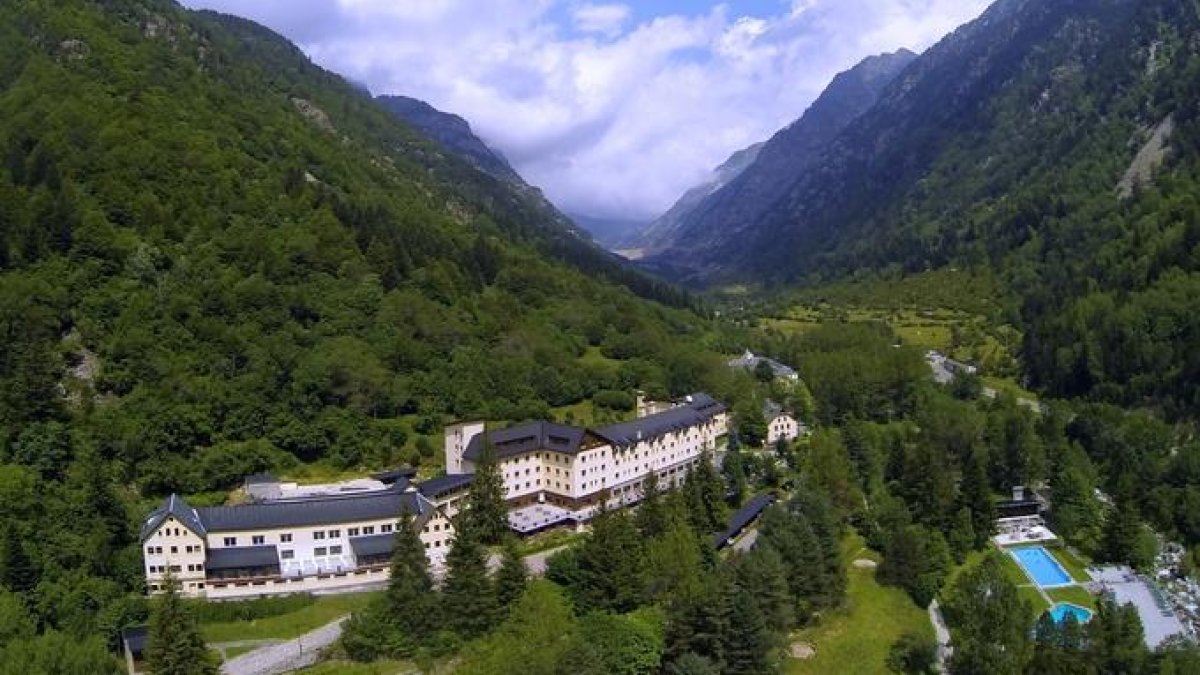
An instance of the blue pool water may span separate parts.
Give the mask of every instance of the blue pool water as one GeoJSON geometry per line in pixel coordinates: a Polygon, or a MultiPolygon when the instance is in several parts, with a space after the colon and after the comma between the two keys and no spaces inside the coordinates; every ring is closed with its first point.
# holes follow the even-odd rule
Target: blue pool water
{"type": "Polygon", "coordinates": [[[1090,620],[1092,616],[1092,612],[1085,608],[1075,605],[1067,603],[1058,603],[1049,610],[1052,618],[1057,623],[1063,623],[1069,615],[1081,624],[1090,620]]]}
{"type": "Polygon", "coordinates": [[[1070,576],[1048,551],[1041,547],[1015,549],[1011,551],[1012,555],[1038,586],[1049,587],[1071,584],[1072,580],[1070,576]]]}

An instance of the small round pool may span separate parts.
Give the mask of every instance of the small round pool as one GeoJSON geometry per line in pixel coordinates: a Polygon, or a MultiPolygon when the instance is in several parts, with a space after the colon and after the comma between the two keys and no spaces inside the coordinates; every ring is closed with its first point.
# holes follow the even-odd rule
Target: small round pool
{"type": "Polygon", "coordinates": [[[1075,621],[1081,624],[1088,622],[1092,617],[1092,611],[1086,608],[1069,603],[1061,602],[1054,605],[1049,611],[1052,619],[1057,623],[1063,623],[1068,616],[1073,617],[1075,621]]]}

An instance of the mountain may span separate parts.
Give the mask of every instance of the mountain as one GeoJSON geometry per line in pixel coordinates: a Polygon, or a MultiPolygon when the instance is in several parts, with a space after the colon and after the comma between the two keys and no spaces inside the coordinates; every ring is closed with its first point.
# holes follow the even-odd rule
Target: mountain
{"type": "Polygon", "coordinates": [[[516,185],[525,186],[525,182],[512,168],[501,154],[489,146],[474,134],[468,122],[460,116],[438,110],[424,101],[404,96],[392,95],[380,95],[375,99],[383,108],[396,115],[450,151],[469,162],[476,168],[500,180],[516,185]]]}
{"type": "Polygon", "coordinates": [[[576,404],[598,391],[648,389],[664,396],[704,388],[706,373],[721,372],[720,360],[699,345],[706,324],[687,308],[691,298],[635,271],[573,230],[545,200],[450,153],[384,109],[359,88],[314,65],[291,43],[253,22],[210,12],[192,12],[165,0],[0,3],[0,329],[0,462],[26,457],[49,479],[59,480],[74,452],[92,451],[125,486],[146,494],[224,489],[244,473],[306,461],[356,468],[428,462],[442,421],[452,416],[511,419],[552,416],[552,407],[576,404]]]}
{"type": "Polygon", "coordinates": [[[733,181],[755,162],[764,143],[760,142],[735,152],[723,163],[714,170],[709,180],[690,189],[667,211],[629,239],[625,246],[632,248],[641,248],[643,256],[668,246],[678,231],[685,226],[687,220],[697,209],[701,208],[705,199],[733,181]]]}
{"type": "Polygon", "coordinates": [[[1195,417],[1200,409],[1200,287],[1200,215],[1195,196],[1200,185],[1200,11],[1192,0],[1002,0],[919,56],[879,94],[877,102],[800,165],[780,164],[788,186],[776,200],[735,191],[749,173],[721,192],[730,199],[706,222],[727,227],[738,236],[718,238],[703,230],[657,257],[663,270],[678,259],[677,275],[709,283],[737,281],[779,286],[874,274],[887,277],[941,267],[982,271],[1000,280],[1008,309],[998,319],[1022,330],[1024,367],[1031,383],[1051,394],[1159,407],[1171,414],[1195,417]]]}
{"type": "Polygon", "coordinates": [[[670,210],[648,228],[643,244],[647,249],[646,265],[686,279],[724,273],[724,259],[761,215],[786,194],[796,176],[802,175],[839,132],[872,106],[883,89],[917,57],[911,52],[903,49],[896,52],[869,57],[849,70],[839,74],[801,117],[760,146],[753,146],[735,154],[715,172],[714,181],[691,190],[670,210]]]}
{"type": "Polygon", "coordinates": [[[628,246],[647,225],[646,221],[624,218],[592,216],[575,213],[570,213],[570,219],[588,232],[600,244],[611,250],[620,250],[628,246]]]}

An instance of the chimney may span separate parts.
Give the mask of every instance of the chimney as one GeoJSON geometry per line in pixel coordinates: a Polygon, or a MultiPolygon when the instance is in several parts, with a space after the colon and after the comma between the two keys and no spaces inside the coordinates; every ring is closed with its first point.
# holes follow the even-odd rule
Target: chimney
{"type": "Polygon", "coordinates": [[[1012,497],[1013,501],[1024,501],[1025,497],[1025,490],[1024,486],[1014,486],[1012,489],[1012,497]]]}

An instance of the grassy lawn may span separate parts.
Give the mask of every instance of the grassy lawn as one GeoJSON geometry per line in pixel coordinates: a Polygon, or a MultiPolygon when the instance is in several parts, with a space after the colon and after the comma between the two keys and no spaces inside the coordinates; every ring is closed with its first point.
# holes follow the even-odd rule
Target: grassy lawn
{"type": "Polygon", "coordinates": [[[1075,586],[1053,589],[1047,589],[1048,594],[1054,602],[1066,602],[1095,610],[1095,598],[1082,587],[1075,586]]]}
{"type": "Polygon", "coordinates": [[[529,538],[521,541],[519,546],[522,556],[530,555],[544,551],[575,543],[583,537],[583,533],[578,533],[568,529],[556,529],[551,531],[540,533],[529,538]]]}
{"type": "Polygon", "coordinates": [[[296,671],[302,675],[396,675],[419,672],[412,662],[386,660],[369,663],[361,663],[339,660],[330,660],[296,671]]]}
{"type": "Polygon", "coordinates": [[[1017,398],[1021,398],[1034,401],[1039,400],[1037,395],[1021,387],[1013,379],[988,376],[983,376],[981,379],[984,386],[991,388],[1001,393],[1017,398]]]}
{"type": "Polygon", "coordinates": [[[1013,583],[1019,586],[1024,585],[1031,584],[1032,580],[1030,579],[1008,551],[1003,551],[1003,566],[1006,577],[1013,583]]]}
{"type": "Polygon", "coordinates": [[[1019,596],[1028,602],[1031,607],[1031,621],[1036,621],[1050,606],[1040,594],[1035,586],[1028,585],[1017,588],[1019,596]]]}
{"type": "Polygon", "coordinates": [[[1086,582],[1091,580],[1090,575],[1086,572],[1087,563],[1083,560],[1072,553],[1064,547],[1057,546],[1046,548],[1072,577],[1075,582],[1086,582]]]}
{"type": "MultiPolygon", "coordinates": [[[[850,566],[848,593],[845,606],[824,616],[818,626],[798,632],[793,638],[808,642],[816,648],[816,655],[809,660],[787,660],[786,672],[793,675],[839,673],[858,674],[889,673],[884,661],[892,644],[903,632],[913,631],[932,636],[932,629],[926,612],[916,606],[904,592],[898,589],[879,585],[874,579],[874,570],[860,570],[850,566]]],[[[875,558],[862,551],[862,539],[855,536],[849,539],[844,549],[853,557],[847,556],[847,565],[855,558],[875,558]]]]}
{"type": "Polygon", "coordinates": [[[333,595],[318,597],[315,603],[291,613],[255,620],[202,624],[201,629],[206,642],[225,642],[243,640],[272,639],[290,639],[311,631],[342,616],[363,608],[381,594],[377,592],[333,595]]]}
{"type": "Polygon", "coordinates": [[[241,655],[257,649],[263,645],[250,645],[248,646],[232,647],[225,650],[225,660],[231,660],[241,655]]]}

